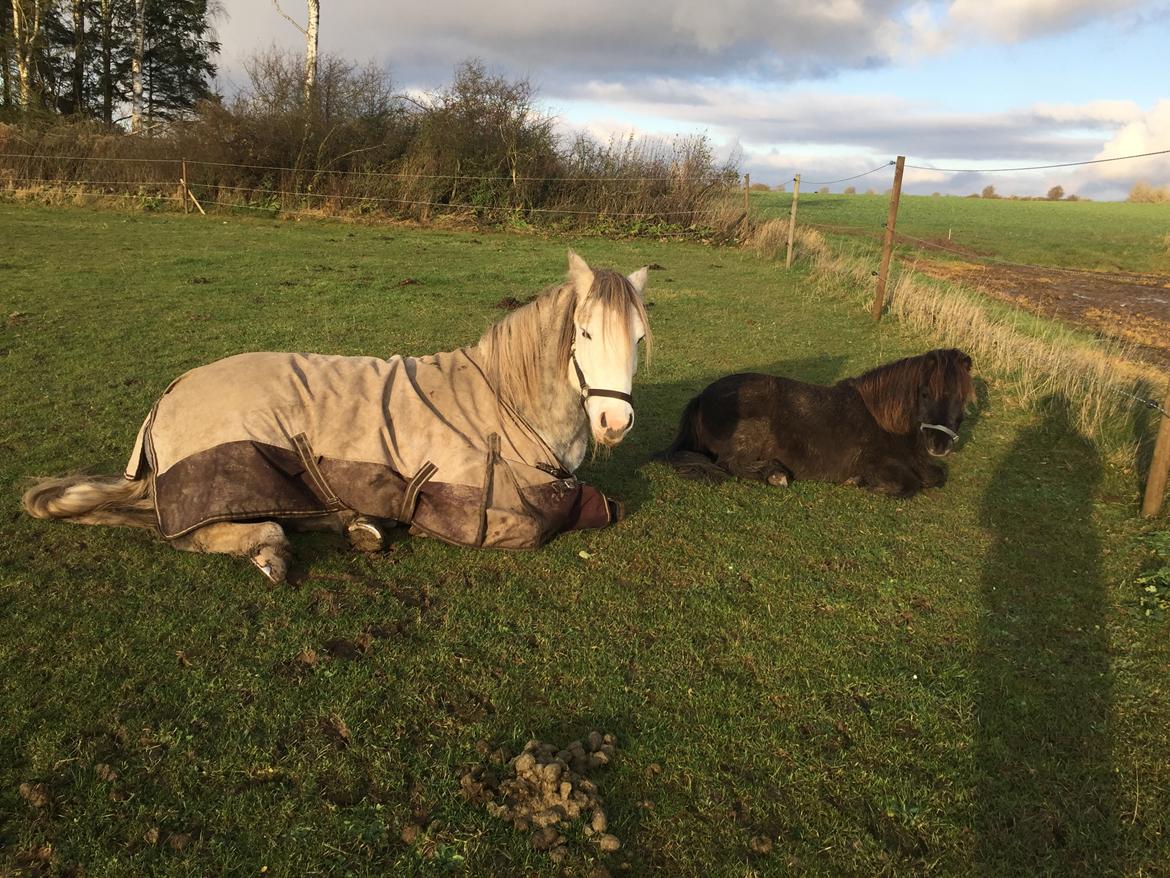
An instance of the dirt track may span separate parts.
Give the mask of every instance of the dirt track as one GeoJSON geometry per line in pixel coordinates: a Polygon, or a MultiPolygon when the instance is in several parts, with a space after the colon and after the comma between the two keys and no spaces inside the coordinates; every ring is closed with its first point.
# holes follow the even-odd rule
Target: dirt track
{"type": "Polygon", "coordinates": [[[913,265],[917,271],[932,277],[963,283],[1042,315],[1056,318],[1135,345],[1143,358],[1164,365],[1170,365],[1170,277],[1144,274],[1080,271],[1040,267],[967,262],[956,256],[954,261],[919,260],[913,265]]]}

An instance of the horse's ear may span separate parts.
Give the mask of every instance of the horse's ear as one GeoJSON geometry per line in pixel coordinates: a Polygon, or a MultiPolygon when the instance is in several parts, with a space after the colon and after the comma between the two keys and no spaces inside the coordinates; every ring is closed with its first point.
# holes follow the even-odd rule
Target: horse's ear
{"type": "Polygon", "coordinates": [[[642,297],[648,278],[648,266],[644,266],[626,277],[629,282],[630,282],[638,296],[642,297]]]}
{"type": "Polygon", "coordinates": [[[587,295],[592,286],[594,279],[593,273],[585,261],[574,250],[568,249],[568,270],[569,280],[573,285],[580,301],[583,296],[587,295]]]}
{"type": "Polygon", "coordinates": [[[967,371],[970,371],[973,365],[972,357],[961,351],[959,353],[959,358],[960,362],[967,371]]]}

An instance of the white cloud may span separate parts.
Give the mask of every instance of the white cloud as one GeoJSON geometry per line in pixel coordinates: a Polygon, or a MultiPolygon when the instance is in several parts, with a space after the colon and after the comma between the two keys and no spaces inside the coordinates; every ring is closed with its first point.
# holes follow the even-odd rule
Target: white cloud
{"type": "Polygon", "coordinates": [[[948,19],[952,28],[959,33],[975,30],[985,35],[1004,42],[1016,42],[1038,36],[1065,31],[1078,27],[1093,19],[1099,19],[1147,5],[1144,0],[954,0],[949,9],[948,19]]]}
{"type": "MultiPolygon", "coordinates": [[[[1105,145],[1097,157],[1104,159],[1170,149],[1170,100],[1161,100],[1152,108],[1122,127],[1105,145]]],[[[1094,166],[1094,176],[1115,181],[1135,181],[1139,179],[1157,185],[1170,184],[1170,155],[1165,154],[1148,158],[1104,163],[1094,166]]]]}

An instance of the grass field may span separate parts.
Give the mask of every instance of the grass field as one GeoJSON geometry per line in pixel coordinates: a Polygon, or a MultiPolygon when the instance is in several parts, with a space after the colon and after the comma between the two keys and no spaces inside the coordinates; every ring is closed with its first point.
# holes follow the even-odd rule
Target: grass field
{"type": "Polygon", "coordinates": [[[615,875],[1160,875],[1170,862],[1170,639],[1165,618],[1144,615],[1137,577],[1150,563],[1136,511],[1137,475],[1107,466],[1099,450],[1073,433],[1058,399],[1034,415],[1012,405],[986,373],[946,488],[900,503],[836,485],[687,484],[648,458],[668,441],[684,400],[719,374],[751,368],[828,382],[932,345],[887,321],[877,329],[855,305],[813,293],[810,278],[738,252],[683,243],[619,242],[23,207],[0,205],[0,489],[0,874],[171,875],[588,875],[601,863],[615,875]],[[612,457],[584,465],[581,476],[626,501],[632,515],[611,530],[566,535],[535,554],[477,553],[423,540],[400,541],[382,557],[355,557],[324,536],[297,539],[301,584],[270,588],[241,560],[177,553],[144,533],[31,521],[18,508],[20,484],[36,474],[121,471],[143,413],[171,379],[187,368],[245,349],[417,354],[466,344],[499,315],[495,301],[528,295],[562,276],[566,243],[595,263],[627,269],[654,262],[648,297],[658,350],[635,384],[638,426],[612,457]],[[596,728],[618,735],[618,759],[597,777],[621,851],[603,856],[575,830],[562,867],[459,793],[458,768],[481,759],[477,743],[517,748],[532,737],[563,743],[596,728]],[[295,660],[307,648],[321,655],[313,668],[295,660]],[[408,824],[423,828],[414,845],[400,838],[408,824]],[[766,855],[748,846],[759,835],[774,843],[766,855]]]}
{"type": "MultiPolygon", "coordinates": [[[[896,224],[899,233],[988,257],[1033,265],[1147,273],[1170,273],[1170,205],[1115,202],[1064,201],[1060,202],[903,195],[896,224]]],[[[888,196],[824,194],[802,191],[798,201],[798,221],[835,229],[855,230],[879,244],[886,222],[889,203],[888,196]]],[[[788,217],[791,206],[791,193],[760,193],[751,194],[753,217],[788,217]]],[[[953,259],[954,254],[927,250],[924,255],[953,259]]]]}

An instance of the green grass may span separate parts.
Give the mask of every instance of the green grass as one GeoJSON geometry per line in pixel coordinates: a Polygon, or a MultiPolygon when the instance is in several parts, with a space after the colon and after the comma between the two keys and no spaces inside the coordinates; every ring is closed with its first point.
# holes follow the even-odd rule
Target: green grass
{"type": "Polygon", "coordinates": [[[596,727],[619,736],[617,761],[597,778],[622,850],[602,859],[574,832],[568,874],[585,875],[600,860],[616,875],[1163,874],[1170,857],[1170,700],[1167,621],[1144,615],[1139,577],[1151,555],[1135,517],[1136,475],[1107,467],[1097,449],[1071,432],[1058,400],[1036,416],[1011,405],[988,374],[945,489],[902,503],[831,485],[690,484],[648,458],[668,441],[684,400],[718,375],[751,368],[827,382],[932,344],[835,299],[815,296],[810,278],[737,252],[682,243],[618,242],[87,211],[0,205],[0,413],[0,515],[0,872],[95,874],[560,875],[526,840],[459,796],[458,767],[479,759],[477,741],[516,747],[532,736],[563,743],[596,727]],[[476,552],[407,539],[381,557],[355,557],[324,536],[296,539],[303,583],[272,588],[239,559],[177,553],[143,533],[31,521],[18,508],[19,485],[31,475],[121,469],[143,414],[172,377],[189,367],[244,349],[295,349],[374,354],[431,352],[468,342],[499,315],[496,300],[527,295],[562,275],[567,242],[592,261],[628,270],[650,262],[656,361],[636,380],[637,428],[611,457],[586,464],[581,476],[627,502],[632,515],[611,530],[565,535],[536,553],[476,552]],[[366,654],[297,670],[297,653],[369,631],[377,635],[366,654]],[[402,843],[401,827],[419,819],[428,825],[421,844],[402,843]],[[346,748],[322,726],[335,715],[352,731],[346,748]],[[18,788],[44,783],[48,801],[36,808],[18,788]],[[770,855],[750,853],[749,839],[764,833],[776,842],[770,855]]]}
{"type": "MultiPolygon", "coordinates": [[[[1170,273],[1170,205],[1117,202],[1061,202],[904,195],[900,203],[896,229],[899,233],[998,259],[1034,265],[1136,272],[1170,273]]],[[[857,230],[879,243],[887,220],[889,198],[883,195],[861,195],[819,194],[802,191],[798,201],[798,222],[857,230]]],[[[792,198],[790,193],[752,193],[751,204],[754,217],[788,217],[792,198]]],[[[926,255],[954,259],[953,254],[927,250],[926,255]]]]}

